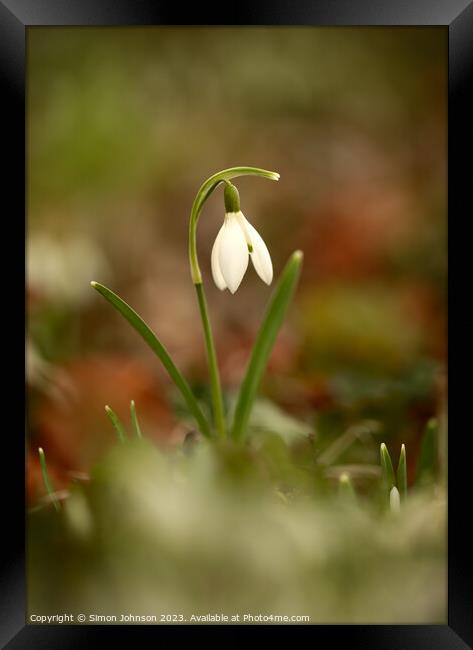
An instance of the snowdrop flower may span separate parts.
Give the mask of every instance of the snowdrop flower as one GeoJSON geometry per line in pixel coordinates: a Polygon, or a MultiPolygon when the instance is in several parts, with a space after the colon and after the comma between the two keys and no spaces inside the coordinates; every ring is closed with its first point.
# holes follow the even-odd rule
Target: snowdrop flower
{"type": "Polygon", "coordinates": [[[257,231],[248,221],[240,210],[240,203],[238,189],[227,181],[224,192],[224,197],[226,213],[224,223],[218,233],[213,246],[211,257],[211,265],[213,278],[217,287],[221,290],[229,289],[232,294],[236,292],[242,280],[247,269],[250,256],[258,276],[267,284],[271,284],[273,276],[273,269],[270,254],[263,240],[257,231]]]}

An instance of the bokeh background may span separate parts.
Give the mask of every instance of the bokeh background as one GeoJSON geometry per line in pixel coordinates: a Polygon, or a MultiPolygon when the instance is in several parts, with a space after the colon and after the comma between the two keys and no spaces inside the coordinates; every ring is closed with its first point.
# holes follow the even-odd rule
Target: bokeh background
{"type": "MultiPolygon", "coordinates": [[[[393,447],[408,443],[410,481],[426,421],[444,409],[446,234],[446,30],[439,28],[165,28],[32,28],[28,30],[27,158],[28,162],[28,342],[29,431],[28,495],[31,505],[44,493],[35,451],[39,444],[47,450],[50,473],[58,489],[86,473],[116,440],[103,409],[107,403],[126,421],[130,398],[136,401],[145,434],[163,446],[177,445],[191,428],[163,369],[131,328],[89,287],[90,280],[102,281],[128,301],[154,328],[205,403],[209,401],[204,346],[187,259],[188,214],[197,188],[213,172],[235,165],[251,165],[281,172],[279,184],[251,177],[238,180],[243,211],[269,244],[277,276],[290,253],[300,247],[305,253],[304,269],[293,307],[278,340],[261,391],[260,417],[285,431],[294,417],[319,439],[329,441],[361,422],[369,422],[372,432],[393,447]]],[[[223,218],[223,199],[218,190],[206,204],[199,226],[199,250],[227,399],[236,390],[270,292],[250,268],[237,294],[219,293],[210,276],[210,250],[223,218]]],[[[376,446],[356,452],[364,462],[375,462],[376,446]]]]}

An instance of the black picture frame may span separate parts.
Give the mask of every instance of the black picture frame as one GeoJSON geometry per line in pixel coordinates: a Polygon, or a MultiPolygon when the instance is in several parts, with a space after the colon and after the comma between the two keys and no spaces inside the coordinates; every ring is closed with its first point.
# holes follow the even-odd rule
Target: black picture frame
{"type": "MultiPolygon", "coordinates": [[[[473,0],[414,0],[394,2],[390,0],[352,0],[241,2],[214,9],[199,6],[193,9],[175,4],[147,0],[0,0],[0,77],[2,106],[4,110],[2,158],[6,164],[2,193],[4,247],[10,255],[3,255],[3,322],[8,349],[15,350],[4,387],[4,430],[2,438],[3,518],[3,544],[0,595],[0,643],[7,648],[80,648],[109,641],[110,634],[119,633],[122,642],[136,643],[136,634],[160,640],[171,626],[67,626],[26,625],[24,486],[24,440],[19,421],[24,391],[19,350],[24,350],[23,322],[25,273],[20,261],[24,259],[25,225],[25,40],[27,28],[40,25],[72,26],[159,25],[280,25],[445,26],[449,37],[448,160],[448,201],[449,223],[461,224],[463,215],[472,217],[471,164],[472,129],[469,120],[473,115],[473,100],[468,92],[473,86],[473,0]],[[8,259],[15,262],[14,271],[8,259]]],[[[460,649],[473,646],[473,584],[471,578],[471,537],[467,525],[471,519],[471,507],[465,499],[470,495],[469,478],[470,455],[466,453],[464,436],[472,436],[459,412],[451,406],[449,457],[448,600],[448,625],[316,625],[309,628],[313,641],[362,649],[407,650],[460,649]]],[[[450,255],[449,276],[468,277],[468,254],[450,255]]],[[[455,379],[450,404],[462,404],[462,382],[455,379]]],[[[462,338],[461,331],[449,348],[450,368],[462,338]]],[[[449,280],[449,304],[461,293],[449,280]]],[[[462,319],[465,335],[469,320],[462,319]]]]}

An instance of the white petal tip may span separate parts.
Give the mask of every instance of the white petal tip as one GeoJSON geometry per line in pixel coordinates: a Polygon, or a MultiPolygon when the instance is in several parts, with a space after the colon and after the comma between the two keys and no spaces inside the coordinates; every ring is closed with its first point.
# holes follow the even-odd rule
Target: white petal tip
{"type": "Polygon", "coordinates": [[[95,281],[91,281],[90,284],[93,288],[94,287],[97,285],[97,282],[95,281]]]}
{"type": "Polygon", "coordinates": [[[272,266],[268,267],[261,270],[257,272],[262,281],[267,285],[271,285],[273,278],[273,271],[272,266]]]}
{"type": "Polygon", "coordinates": [[[231,294],[235,294],[238,289],[240,285],[240,283],[239,283],[235,286],[228,286],[228,288],[231,293],[231,294]]]}
{"type": "Polygon", "coordinates": [[[263,282],[267,285],[271,285],[273,278],[273,273],[272,266],[267,265],[262,262],[262,260],[255,260],[254,255],[252,257],[253,264],[258,275],[263,282]]]}
{"type": "Polygon", "coordinates": [[[213,279],[216,286],[220,291],[225,291],[227,287],[222,277],[216,273],[213,273],[213,279]]]}

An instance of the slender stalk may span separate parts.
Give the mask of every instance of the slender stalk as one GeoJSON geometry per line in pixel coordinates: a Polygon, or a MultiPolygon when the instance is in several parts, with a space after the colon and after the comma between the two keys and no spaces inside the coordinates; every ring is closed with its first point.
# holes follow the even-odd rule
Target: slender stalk
{"type": "Polygon", "coordinates": [[[197,245],[197,224],[202,209],[205,202],[219,184],[239,176],[248,175],[255,175],[274,180],[279,180],[279,174],[269,171],[252,167],[233,167],[219,172],[208,178],[202,185],[197,193],[192,206],[189,224],[189,258],[192,280],[195,285],[204,334],[211,384],[211,389],[215,427],[220,436],[225,436],[225,420],[221,386],[215,347],[202,281],[202,276],[198,262],[197,245]]]}
{"type": "Polygon", "coordinates": [[[203,328],[207,352],[208,364],[210,376],[212,400],[213,405],[215,426],[219,436],[224,437],[226,432],[225,429],[225,420],[222,393],[216,353],[212,332],[203,285],[204,284],[196,284],[195,286],[203,328]]]}

